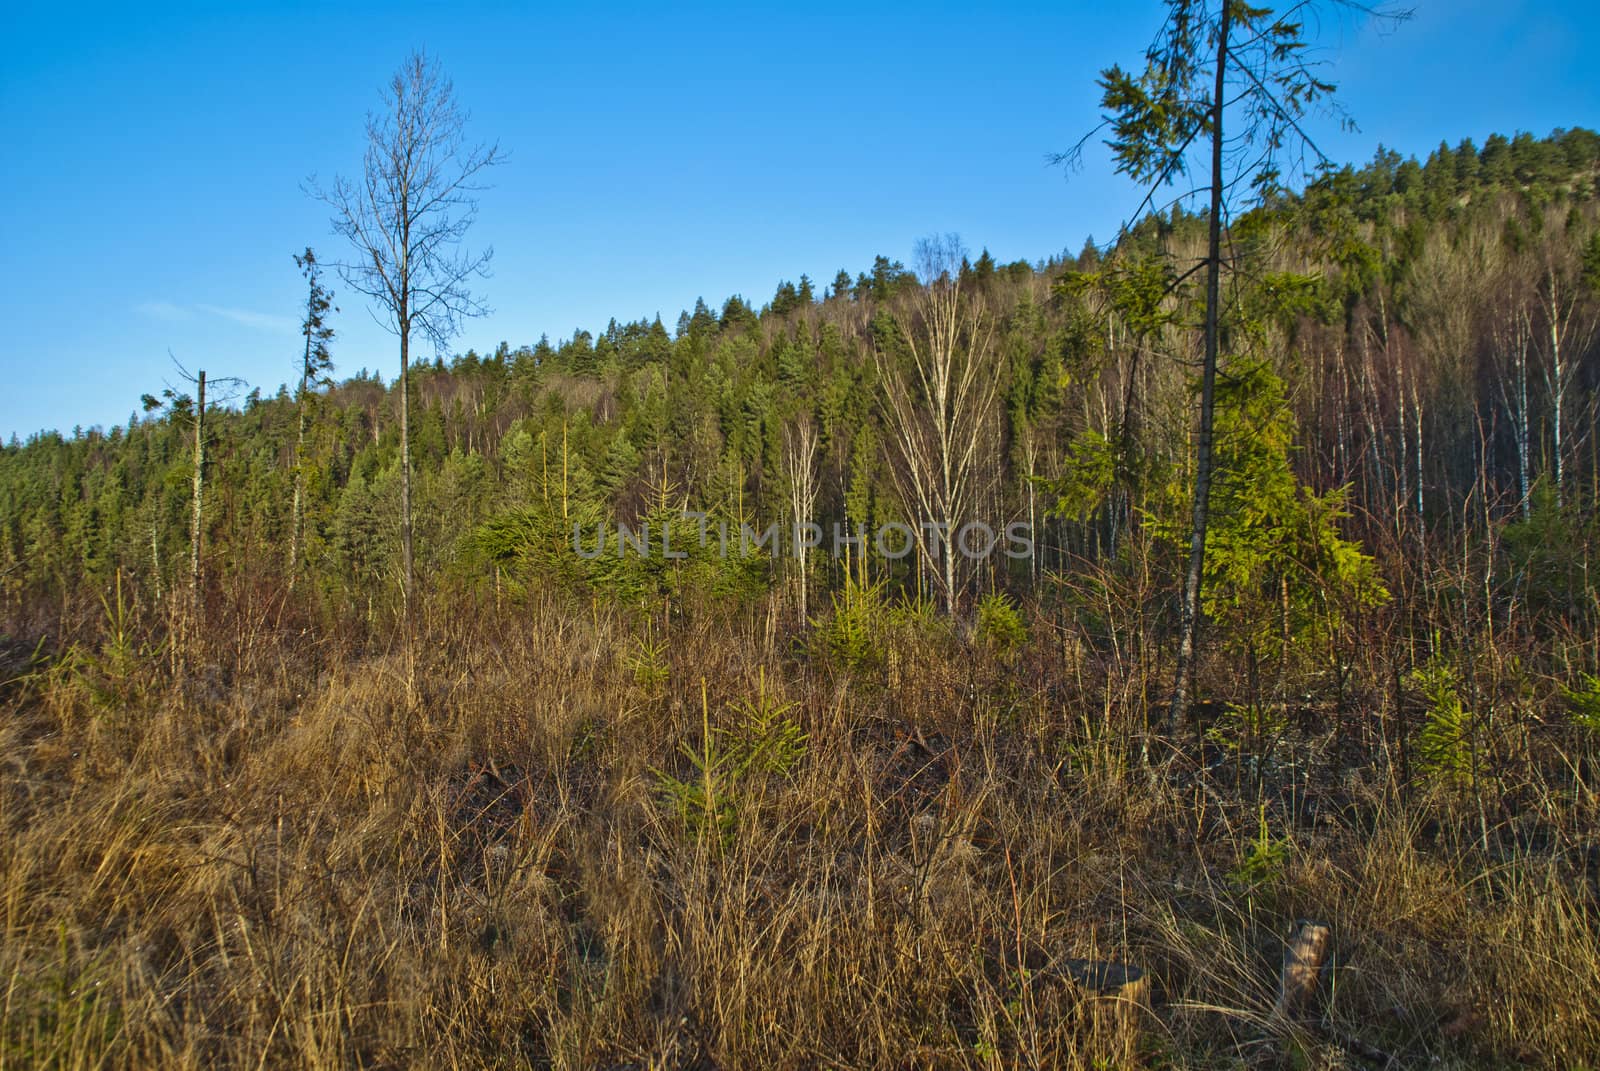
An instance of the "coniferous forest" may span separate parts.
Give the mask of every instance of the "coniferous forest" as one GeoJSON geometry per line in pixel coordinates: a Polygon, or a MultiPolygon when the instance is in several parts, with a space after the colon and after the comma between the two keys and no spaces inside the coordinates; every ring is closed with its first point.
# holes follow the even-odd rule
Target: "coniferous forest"
{"type": "MultiPolygon", "coordinates": [[[[1590,1067],[1600,1045],[1600,134],[1578,126],[1543,135],[1452,131],[1425,160],[1389,152],[1235,195],[1223,220],[1202,199],[1152,205],[1114,240],[1035,262],[998,263],[975,236],[945,235],[761,295],[715,295],[679,315],[449,353],[412,341],[407,372],[342,367],[339,323],[366,299],[331,237],[282,264],[304,281],[300,334],[276,393],[193,382],[145,398],[122,426],[36,435],[0,449],[0,975],[5,991],[0,1067],[1590,1067]],[[1201,472],[1209,492],[1189,666],[1184,592],[1201,472]],[[1002,534],[986,555],[951,550],[968,521],[1002,534]]],[[[413,304],[417,337],[472,337],[461,273],[436,321],[413,304]]],[[[1139,84],[1110,71],[1106,107],[1137,119],[1139,84]]],[[[1156,136],[1122,125],[1111,136],[1120,155],[1156,136]]]]}

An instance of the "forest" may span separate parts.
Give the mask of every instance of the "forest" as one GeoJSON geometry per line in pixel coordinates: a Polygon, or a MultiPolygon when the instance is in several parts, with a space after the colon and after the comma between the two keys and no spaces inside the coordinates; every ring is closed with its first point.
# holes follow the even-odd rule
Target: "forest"
{"type": "Polygon", "coordinates": [[[229,390],[225,354],[211,359],[210,399],[190,383],[146,396],[122,426],[41,433],[0,448],[0,977],[6,990],[0,1066],[593,1067],[1589,1067],[1600,1041],[1600,559],[1600,134],[1580,127],[1444,142],[1423,161],[1387,151],[1263,194],[1225,220],[1209,508],[1190,696],[1171,704],[1196,474],[1209,210],[1181,203],[1149,210],[1113,240],[1034,262],[1003,263],[947,234],[865,265],[657,318],[411,361],[405,418],[397,370],[339,369],[339,324],[359,298],[310,248],[282,265],[303,275],[302,329],[277,392],[229,390]],[[1026,554],[957,555],[938,535],[971,520],[1031,532],[1026,554]],[[681,557],[594,545],[618,525],[668,534],[681,557]],[[912,537],[898,558],[845,536],[893,524],[912,537]],[[717,529],[779,532],[776,550],[719,547],[717,529]]]}

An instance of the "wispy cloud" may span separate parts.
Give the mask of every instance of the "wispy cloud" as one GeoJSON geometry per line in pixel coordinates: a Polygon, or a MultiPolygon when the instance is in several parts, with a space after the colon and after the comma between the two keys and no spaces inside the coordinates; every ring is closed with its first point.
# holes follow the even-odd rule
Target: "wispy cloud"
{"type": "Polygon", "coordinates": [[[198,304],[196,308],[206,313],[223,318],[253,329],[282,333],[293,333],[297,326],[292,318],[250,310],[216,306],[208,304],[198,304]]]}
{"type": "Polygon", "coordinates": [[[135,304],[134,312],[147,319],[168,323],[193,321],[198,313],[220,318],[250,329],[275,333],[294,333],[297,328],[295,321],[289,317],[245,309],[201,303],[186,306],[162,299],[135,304]]]}
{"type": "Polygon", "coordinates": [[[145,301],[134,306],[134,311],[139,315],[149,319],[167,322],[179,322],[191,319],[192,315],[189,310],[168,301],[145,301]]]}

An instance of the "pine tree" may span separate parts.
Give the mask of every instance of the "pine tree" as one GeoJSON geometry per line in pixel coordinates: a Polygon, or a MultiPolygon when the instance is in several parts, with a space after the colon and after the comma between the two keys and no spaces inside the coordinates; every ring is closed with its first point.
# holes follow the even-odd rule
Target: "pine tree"
{"type": "Polygon", "coordinates": [[[295,263],[306,279],[308,292],[305,314],[301,325],[304,347],[300,365],[300,384],[296,395],[297,411],[297,430],[293,461],[294,481],[288,561],[289,583],[292,590],[298,573],[302,543],[305,448],[312,391],[332,385],[331,373],[332,362],[328,346],[335,333],[325,320],[332,310],[332,293],[320,283],[321,268],[311,247],[307,247],[303,254],[293,256],[295,263]]]}
{"type": "MultiPolygon", "coordinates": [[[[1224,218],[1230,207],[1228,191],[1246,187],[1260,194],[1277,190],[1287,146],[1321,156],[1304,135],[1299,121],[1335,88],[1317,76],[1301,19],[1310,4],[1296,4],[1284,15],[1236,0],[1167,0],[1167,17],[1138,75],[1113,65],[1101,75],[1103,118],[1117,170],[1156,190],[1187,175],[1194,150],[1207,156],[1207,253],[1201,264],[1205,269],[1205,307],[1196,472],[1193,489],[1190,545],[1180,604],[1180,633],[1169,721],[1173,728],[1185,718],[1199,631],[1211,483],[1217,371],[1220,348],[1224,218]]],[[[1087,137],[1059,159],[1070,163],[1079,157],[1087,137]]]]}

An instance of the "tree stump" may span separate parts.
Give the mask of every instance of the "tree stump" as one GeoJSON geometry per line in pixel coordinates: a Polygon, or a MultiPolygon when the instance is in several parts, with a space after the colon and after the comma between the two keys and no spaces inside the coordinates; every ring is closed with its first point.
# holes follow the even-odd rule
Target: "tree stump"
{"type": "Polygon", "coordinates": [[[1136,1065],[1139,1035],[1150,1004],[1150,985],[1148,977],[1142,969],[1118,962],[1075,959],[1066,959],[1060,965],[1061,971],[1076,983],[1085,995],[1083,1020],[1087,1037],[1087,1055],[1109,1062],[1112,1066],[1127,1067],[1136,1065]]]}
{"type": "Polygon", "coordinates": [[[1332,930],[1324,924],[1303,919],[1298,921],[1285,946],[1280,977],[1279,993],[1273,1014],[1278,1019],[1293,1019],[1309,1006],[1320,987],[1322,971],[1332,950],[1332,930]]]}

